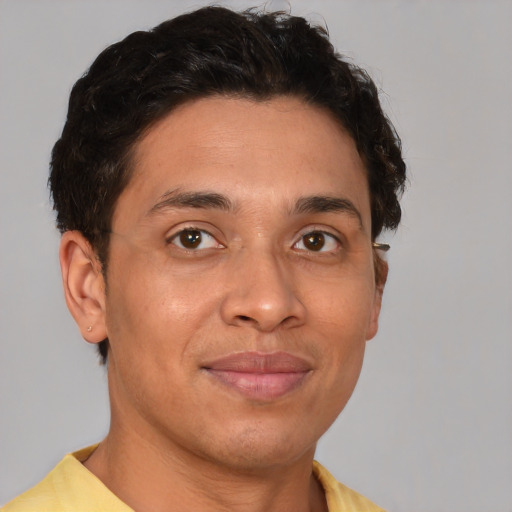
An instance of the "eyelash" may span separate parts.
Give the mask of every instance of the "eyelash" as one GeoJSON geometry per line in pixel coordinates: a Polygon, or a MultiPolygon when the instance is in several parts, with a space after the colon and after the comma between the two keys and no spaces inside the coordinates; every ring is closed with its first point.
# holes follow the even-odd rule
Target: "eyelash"
{"type": "MultiPolygon", "coordinates": [[[[225,248],[225,246],[219,242],[218,242],[217,238],[208,231],[207,230],[192,226],[182,229],[170,236],[166,238],[166,243],[176,245],[178,248],[188,252],[196,252],[200,250],[204,250],[212,248],[225,248]],[[181,246],[174,242],[180,239],[181,236],[188,233],[190,234],[197,233],[201,234],[201,238],[205,236],[214,241],[217,247],[211,247],[200,249],[185,247],[183,244],[183,240],[180,241],[181,246]]],[[[199,243],[203,242],[202,238],[199,243]]]]}
{"type": "Polygon", "coordinates": [[[296,249],[310,253],[332,253],[336,252],[340,249],[342,245],[340,239],[335,235],[331,233],[321,229],[313,229],[302,234],[299,238],[292,246],[296,249]],[[321,238],[323,244],[328,244],[329,242],[325,239],[330,239],[330,245],[331,244],[335,243],[335,247],[327,251],[323,251],[324,245],[320,248],[319,252],[313,249],[303,248],[299,248],[296,246],[302,243],[303,246],[306,238],[307,237],[313,238],[313,236],[321,238]]]}
{"type": "MultiPolygon", "coordinates": [[[[174,245],[180,249],[190,253],[194,253],[211,249],[221,249],[227,247],[218,241],[217,238],[208,231],[194,226],[190,226],[180,230],[166,238],[166,243],[170,245],[174,245]],[[179,240],[183,236],[189,233],[189,242],[194,243],[194,233],[200,234],[198,245],[203,243],[205,235],[209,239],[214,242],[214,246],[204,248],[196,247],[184,247],[184,240],[179,240]]],[[[336,253],[343,245],[339,237],[325,230],[313,228],[302,233],[297,240],[293,243],[292,247],[298,251],[311,254],[329,254],[336,253]],[[319,250],[305,247],[305,239],[309,236],[310,238],[309,242],[315,244],[314,237],[317,237],[317,241],[322,244],[319,250]],[[335,247],[328,250],[323,250],[326,244],[331,246],[334,242],[335,247]],[[301,243],[302,247],[298,247],[301,243]]]]}

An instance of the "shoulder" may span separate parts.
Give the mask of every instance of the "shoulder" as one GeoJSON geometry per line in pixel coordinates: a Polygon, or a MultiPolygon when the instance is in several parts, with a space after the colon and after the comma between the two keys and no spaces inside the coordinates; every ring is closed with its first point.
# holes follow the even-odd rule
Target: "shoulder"
{"type": "Polygon", "coordinates": [[[329,512],[384,512],[386,511],[365,497],[336,480],[327,469],[314,460],[313,472],[321,484],[325,492],[329,512]]]}
{"type": "Polygon", "coordinates": [[[0,512],[20,512],[39,511],[43,512],[51,510],[57,512],[63,510],[62,495],[62,483],[67,478],[69,462],[66,456],[44,479],[32,488],[22,494],[14,499],[2,508],[0,512]]]}
{"type": "Polygon", "coordinates": [[[0,512],[89,512],[93,510],[108,510],[112,512],[133,512],[107,489],[97,478],[84,467],[80,461],[85,459],[96,448],[93,446],[65,456],[61,461],[42,481],[1,508],[0,512]]]}

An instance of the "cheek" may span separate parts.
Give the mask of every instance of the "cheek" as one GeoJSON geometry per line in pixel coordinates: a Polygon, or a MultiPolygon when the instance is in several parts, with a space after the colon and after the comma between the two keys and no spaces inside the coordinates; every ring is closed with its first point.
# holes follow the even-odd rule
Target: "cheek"
{"type": "Polygon", "coordinates": [[[329,337],[337,335],[348,340],[353,339],[356,343],[359,339],[358,333],[364,337],[371,318],[374,306],[375,288],[372,275],[344,277],[328,283],[316,283],[305,288],[304,295],[307,301],[311,319],[318,323],[321,328],[330,331],[329,337]]]}
{"type": "Polygon", "coordinates": [[[191,276],[155,265],[143,258],[125,258],[126,265],[112,266],[107,297],[107,318],[108,334],[113,351],[118,346],[123,348],[123,352],[127,355],[136,350],[138,360],[151,358],[162,364],[170,359],[166,355],[173,354],[179,364],[189,348],[188,343],[195,333],[200,333],[215,311],[217,299],[204,285],[209,280],[196,276],[191,276]]]}
{"type": "Polygon", "coordinates": [[[344,396],[347,392],[350,394],[357,381],[362,365],[366,343],[368,328],[371,322],[374,298],[374,289],[369,280],[344,280],[329,288],[326,293],[319,294],[311,305],[314,311],[310,311],[311,322],[309,326],[322,348],[323,361],[324,367],[328,376],[327,381],[332,382],[333,393],[337,400],[347,400],[344,396]]]}
{"type": "Polygon", "coordinates": [[[151,271],[155,268],[143,261],[140,265],[132,259],[129,273],[119,266],[113,273],[107,296],[107,326],[111,350],[109,368],[112,393],[124,400],[145,415],[152,415],[154,411],[166,408],[181,407],[180,396],[173,393],[174,388],[193,387],[188,377],[194,362],[193,354],[202,343],[194,343],[200,338],[201,322],[205,316],[205,302],[198,301],[194,292],[195,288],[172,280],[169,274],[151,271]],[[128,275],[129,279],[122,279],[120,275],[128,275]]]}

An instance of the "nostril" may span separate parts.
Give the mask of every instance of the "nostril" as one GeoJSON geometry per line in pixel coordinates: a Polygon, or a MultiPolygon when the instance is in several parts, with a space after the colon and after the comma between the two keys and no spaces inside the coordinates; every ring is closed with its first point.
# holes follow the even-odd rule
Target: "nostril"
{"type": "Polygon", "coordinates": [[[250,317],[243,315],[239,315],[238,318],[243,321],[250,321],[251,319],[250,317]]]}

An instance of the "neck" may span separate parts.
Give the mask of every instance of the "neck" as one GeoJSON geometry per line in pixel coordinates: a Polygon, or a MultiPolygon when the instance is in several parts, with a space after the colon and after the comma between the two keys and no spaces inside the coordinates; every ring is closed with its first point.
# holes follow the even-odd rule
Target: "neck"
{"type": "Polygon", "coordinates": [[[271,466],[246,467],[222,465],[189,452],[178,446],[169,446],[139,435],[136,428],[124,429],[113,421],[110,433],[84,464],[94,474],[120,499],[137,512],[184,512],[202,510],[239,512],[322,512],[327,510],[324,493],[312,472],[313,448],[298,459],[290,463],[277,463],[271,466]]]}

